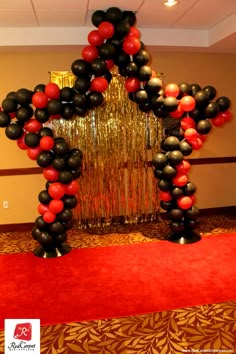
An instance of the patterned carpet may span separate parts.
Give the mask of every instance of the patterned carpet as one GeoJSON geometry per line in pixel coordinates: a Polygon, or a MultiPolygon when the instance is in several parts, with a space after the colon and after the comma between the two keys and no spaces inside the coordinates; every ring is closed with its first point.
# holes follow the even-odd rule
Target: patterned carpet
{"type": "MultiPolygon", "coordinates": [[[[205,353],[236,353],[236,301],[200,306],[156,313],[95,321],[67,323],[41,327],[41,353],[46,354],[69,353],[106,354],[156,354],[205,353]]],[[[161,220],[157,223],[133,225],[121,225],[85,230],[78,230],[74,229],[68,233],[69,244],[74,248],[111,246],[147,242],[155,242],[165,238],[169,231],[166,220],[161,220]]],[[[234,215],[219,215],[212,217],[202,216],[199,220],[198,230],[202,237],[217,237],[218,233],[236,231],[236,219],[234,215]]],[[[34,250],[38,244],[31,238],[31,232],[0,233],[0,254],[25,252],[34,250]]],[[[0,353],[4,353],[4,332],[0,330],[0,353]]]]}

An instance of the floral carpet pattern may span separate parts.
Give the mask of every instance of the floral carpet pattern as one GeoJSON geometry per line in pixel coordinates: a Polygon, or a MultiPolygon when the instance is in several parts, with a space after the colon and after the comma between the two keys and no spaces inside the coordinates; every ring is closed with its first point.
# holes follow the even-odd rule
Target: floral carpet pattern
{"type": "MultiPolygon", "coordinates": [[[[59,353],[70,354],[76,353],[99,354],[170,354],[193,353],[236,353],[236,298],[235,301],[193,307],[168,311],[110,319],[105,319],[93,321],[68,323],[41,327],[41,354],[55,354],[59,353]]],[[[166,220],[160,220],[160,222],[153,224],[125,225],[112,226],[101,229],[79,230],[74,229],[68,235],[69,244],[74,248],[79,247],[97,247],[121,245],[146,242],[153,242],[164,239],[168,233],[168,226],[166,220]]],[[[32,239],[30,232],[0,233],[0,254],[27,252],[35,249],[38,244],[32,239]]],[[[202,237],[217,237],[217,234],[231,232],[236,230],[236,218],[231,214],[211,217],[201,217],[198,230],[202,237]]],[[[4,332],[0,330],[0,353],[4,353],[4,332]]]]}

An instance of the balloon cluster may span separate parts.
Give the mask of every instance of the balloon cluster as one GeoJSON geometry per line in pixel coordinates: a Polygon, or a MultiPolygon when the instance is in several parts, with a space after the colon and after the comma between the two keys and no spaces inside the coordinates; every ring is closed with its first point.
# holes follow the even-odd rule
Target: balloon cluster
{"type": "Polygon", "coordinates": [[[178,85],[173,83],[166,85],[164,89],[164,93],[161,108],[164,119],[168,115],[176,120],[177,124],[175,128],[166,129],[164,138],[161,143],[161,151],[155,154],[153,158],[154,175],[158,180],[158,186],[160,190],[160,205],[162,209],[166,210],[170,219],[170,227],[172,231],[177,233],[183,231],[195,229],[197,222],[196,218],[199,212],[198,208],[194,206],[196,186],[190,181],[187,174],[190,169],[190,163],[184,158],[191,154],[193,150],[198,150],[201,148],[213,126],[219,127],[232,118],[232,114],[229,110],[231,103],[229,99],[224,96],[220,97],[213,101],[217,94],[216,89],[212,86],[207,86],[202,89],[198,84],[194,84],[190,85],[184,82],[178,85]]]}
{"type": "Polygon", "coordinates": [[[61,89],[54,83],[38,84],[33,91],[23,88],[13,92],[9,92],[3,101],[0,113],[0,127],[5,128],[5,135],[12,140],[16,140],[19,148],[27,151],[28,157],[36,162],[43,170],[43,174],[47,181],[45,189],[38,194],[39,203],[38,210],[40,215],[36,220],[32,235],[45,249],[55,249],[67,239],[66,231],[72,227],[72,210],[77,204],[76,194],[79,186],[76,180],[81,175],[82,153],[79,149],[72,149],[63,137],[54,137],[53,131],[43,124],[58,118],[70,119],[76,116],[85,116],[89,110],[104,103],[103,92],[107,89],[112,78],[111,69],[115,64],[118,68],[119,72],[125,79],[124,85],[130,100],[134,101],[142,112],[153,112],[156,117],[164,119],[171,116],[179,124],[178,128],[167,131],[161,145],[161,150],[153,158],[154,174],[158,181],[162,209],[167,210],[171,220],[172,231],[180,231],[187,227],[193,229],[196,225],[196,217],[198,210],[194,205],[195,185],[189,181],[187,176],[190,166],[184,157],[190,155],[192,151],[200,149],[213,125],[217,127],[232,119],[232,115],[229,110],[231,103],[227,97],[222,96],[213,101],[216,96],[216,89],[211,86],[201,87],[197,84],[180,83],[179,85],[172,83],[165,86],[157,74],[149,65],[150,55],[141,41],[139,30],[135,27],[136,17],[132,11],[122,11],[116,7],[110,7],[106,11],[98,10],[92,14],[92,23],[97,28],[88,34],[88,44],[82,49],[82,58],[74,61],[70,66],[75,78],[73,87],[65,87],[61,89]]]}
{"type": "Polygon", "coordinates": [[[5,128],[5,133],[8,138],[16,141],[19,148],[26,151],[29,158],[36,161],[38,165],[42,168],[43,175],[47,181],[45,189],[39,193],[38,199],[40,203],[38,207],[38,211],[40,215],[36,220],[34,229],[32,231],[33,238],[38,241],[45,250],[54,249],[58,247],[67,239],[67,235],[66,231],[72,227],[72,210],[77,204],[76,194],[79,187],[77,180],[81,176],[82,156],[82,152],[78,149],[71,149],[69,145],[63,137],[55,137],[52,129],[42,124],[46,122],[50,119],[55,118],[54,114],[59,114],[58,110],[52,108],[59,104],[58,98],[62,96],[65,90],[60,90],[56,84],[50,83],[46,85],[38,84],[33,92],[26,89],[20,89],[16,92],[10,92],[2,103],[2,109],[0,113],[0,127],[5,128]]]}

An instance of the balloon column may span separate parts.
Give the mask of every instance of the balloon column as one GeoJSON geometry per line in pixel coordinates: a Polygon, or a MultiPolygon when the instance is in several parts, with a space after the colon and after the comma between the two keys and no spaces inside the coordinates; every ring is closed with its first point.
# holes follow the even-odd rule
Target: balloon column
{"type": "Polygon", "coordinates": [[[173,83],[164,86],[162,81],[149,64],[151,58],[140,38],[140,31],[135,27],[136,17],[133,11],[123,11],[116,7],[110,7],[106,11],[98,10],[93,13],[91,21],[96,28],[88,34],[88,44],[82,49],[82,58],[75,60],[70,66],[75,77],[74,86],[60,89],[55,83],[38,84],[33,91],[23,88],[15,92],[9,92],[3,101],[0,116],[0,127],[5,128],[6,136],[12,140],[16,140],[19,147],[27,152],[29,158],[36,161],[43,171],[46,182],[45,189],[38,194],[39,203],[38,210],[40,215],[36,220],[31,236],[41,244],[34,254],[43,257],[56,257],[70,251],[69,247],[64,244],[67,238],[66,231],[72,227],[72,210],[77,204],[76,194],[79,186],[76,180],[81,175],[82,151],[71,148],[64,138],[54,136],[53,130],[46,126],[48,122],[58,118],[67,120],[77,117],[85,117],[90,110],[102,105],[105,101],[103,93],[108,87],[113,75],[109,72],[115,64],[125,80],[125,87],[128,97],[137,104],[139,109],[144,112],[153,112],[157,118],[171,117],[179,123],[178,129],[167,131],[161,145],[161,150],[153,158],[154,174],[157,179],[160,191],[161,207],[168,212],[170,219],[170,227],[174,234],[174,240],[184,237],[191,243],[195,237],[192,231],[195,227],[198,210],[194,205],[195,185],[188,180],[189,162],[183,158],[195,150],[200,149],[213,125],[218,126],[231,119],[230,100],[226,97],[220,97],[213,101],[216,96],[216,89],[211,86],[202,88],[197,84],[190,85],[184,82],[178,85],[173,83]]]}

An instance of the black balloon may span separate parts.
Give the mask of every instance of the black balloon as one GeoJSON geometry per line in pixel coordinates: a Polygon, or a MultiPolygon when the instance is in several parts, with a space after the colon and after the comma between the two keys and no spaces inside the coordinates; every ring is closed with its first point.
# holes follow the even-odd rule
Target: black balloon
{"type": "Polygon", "coordinates": [[[69,156],[66,162],[68,167],[72,169],[73,170],[77,169],[77,168],[81,167],[82,161],[81,157],[79,155],[75,155],[71,154],[73,155],[69,156]]]}
{"type": "Polygon", "coordinates": [[[138,73],[138,67],[134,62],[130,62],[125,68],[125,72],[128,77],[136,77],[138,73]]]}
{"type": "Polygon", "coordinates": [[[26,122],[31,118],[32,118],[34,112],[32,107],[30,106],[21,106],[23,107],[19,107],[16,112],[16,117],[18,121],[22,123],[26,122]]]}
{"type": "Polygon", "coordinates": [[[214,99],[217,93],[215,88],[214,87],[209,85],[209,86],[204,87],[203,90],[207,93],[208,97],[209,101],[210,100],[214,99]]]}
{"type": "Polygon", "coordinates": [[[174,187],[171,191],[171,196],[172,194],[173,198],[178,198],[184,194],[184,192],[182,188],[178,187],[174,187]]]}
{"type": "Polygon", "coordinates": [[[219,104],[216,102],[210,102],[206,107],[204,112],[206,116],[206,117],[210,118],[214,118],[219,112],[220,111],[219,104]]]}
{"type": "Polygon", "coordinates": [[[167,157],[170,164],[175,165],[179,164],[183,159],[184,156],[183,155],[181,151],[177,150],[173,150],[168,153],[168,157],[167,157]]]}
{"type": "Polygon", "coordinates": [[[60,141],[55,141],[55,143],[53,149],[57,156],[63,156],[67,154],[70,150],[69,144],[64,140],[58,140],[60,141]]]}
{"type": "Polygon", "coordinates": [[[144,81],[144,82],[149,80],[150,79],[152,75],[152,71],[151,67],[147,65],[144,65],[140,67],[138,73],[138,77],[140,81],[144,81]]]}
{"type": "Polygon", "coordinates": [[[192,91],[191,90],[191,86],[189,84],[185,82],[180,82],[182,83],[178,84],[179,90],[180,90],[179,97],[182,97],[186,95],[190,95],[192,91]]]}
{"type": "Polygon", "coordinates": [[[67,239],[67,235],[65,231],[64,233],[62,233],[58,235],[57,235],[56,239],[57,243],[61,243],[60,244],[66,241],[67,239]]]}
{"type": "Polygon", "coordinates": [[[206,91],[200,90],[199,92],[198,90],[194,96],[194,98],[196,102],[197,107],[200,108],[205,108],[209,102],[209,99],[207,94],[206,91]]]}
{"type": "Polygon", "coordinates": [[[65,208],[72,209],[76,207],[78,203],[78,202],[77,198],[73,195],[72,196],[68,195],[65,195],[62,199],[64,203],[65,208]]]}
{"type": "Polygon", "coordinates": [[[153,172],[154,172],[154,174],[155,178],[160,179],[163,177],[163,171],[164,170],[155,168],[153,172]]]}
{"type": "Polygon", "coordinates": [[[76,79],[74,83],[74,87],[73,88],[80,93],[85,93],[89,90],[91,82],[90,83],[90,78],[84,77],[80,77],[76,79]]]}
{"type": "Polygon", "coordinates": [[[105,60],[112,59],[116,56],[117,52],[117,51],[116,47],[112,44],[108,42],[105,43],[99,46],[98,50],[99,52],[99,56],[103,59],[105,60]]]}
{"type": "Polygon", "coordinates": [[[16,93],[16,101],[21,105],[27,105],[31,104],[32,100],[32,98],[33,92],[25,88],[20,88],[16,93]]]}
{"type": "Polygon", "coordinates": [[[138,53],[133,56],[133,60],[138,66],[142,66],[147,64],[147,62],[148,64],[151,58],[150,54],[148,53],[149,52],[143,49],[140,49],[138,53]]]}
{"type": "Polygon", "coordinates": [[[178,138],[174,136],[167,136],[169,137],[165,138],[162,144],[162,149],[165,151],[169,151],[178,150],[180,146],[180,142],[178,138]]]}
{"type": "Polygon", "coordinates": [[[168,112],[172,112],[176,110],[178,106],[179,102],[178,102],[177,98],[169,96],[170,97],[166,97],[163,102],[164,105],[168,111],[168,112]]]}
{"type": "Polygon", "coordinates": [[[200,134],[207,134],[211,131],[212,127],[211,122],[207,119],[202,120],[198,121],[196,128],[197,132],[200,134]]]}
{"type": "Polygon", "coordinates": [[[29,147],[33,148],[38,146],[40,141],[40,137],[39,134],[32,132],[28,133],[27,133],[24,138],[25,144],[29,147]]]}
{"type": "Polygon", "coordinates": [[[0,127],[6,127],[10,124],[11,120],[10,116],[5,112],[0,111],[0,127]]]}
{"type": "Polygon", "coordinates": [[[64,170],[66,166],[65,158],[63,157],[55,157],[52,163],[52,165],[55,169],[61,171],[59,170],[64,170]]]}
{"type": "Polygon", "coordinates": [[[91,70],[90,66],[88,62],[82,59],[78,59],[74,61],[71,66],[72,73],[76,76],[80,76],[89,75],[91,71],[91,70]]]}
{"type": "Polygon", "coordinates": [[[191,154],[193,149],[191,145],[186,141],[181,141],[179,145],[179,149],[184,156],[189,156],[191,154]]]}
{"type": "Polygon", "coordinates": [[[68,104],[63,104],[62,106],[61,117],[68,120],[72,118],[73,118],[73,117],[75,113],[75,108],[73,104],[67,103],[68,104]]]}
{"type": "Polygon", "coordinates": [[[145,89],[148,93],[154,95],[152,94],[157,94],[159,92],[162,87],[162,83],[161,79],[157,78],[156,76],[155,78],[151,78],[150,81],[149,79],[145,86],[145,89]]]}
{"type": "Polygon", "coordinates": [[[160,179],[157,184],[160,190],[165,191],[169,191],[171,189],[172,185],[171,181],[166,179],[160,179]]]}
{"type": "Polygon", "coordinates": [[[38,133],[40,137],[48,136],[53,137],[53,132],[51,128],[47,127],[44,127],[40,129],[38,133]]]}
{"type": "Polygon", "coordinates": [[[40,217],[37,217],[35,221],[35,225],[38,229],[42,231],[42,230],[46,230],[48,226],[48,225],[44,220],[42,216],[38,216],[40,217]]]}
{"type": "Polygon", "coordinates": [[[15,99],[11,98],[5,98],[2,102],[2,109],[6,112],[15,112],[17,109],[17,103],[15,99]]]}
{"type": "Polygon", "coordinates": [[[51,223],[49,227],[49,232],[54,235],[58,235],[64,233],[65,229],[62,223],[58,221],[54,221],[56,222],[51,223]]]}
{"type": "Polygon", "coordinates": [[[34,92],[44,92],[45,90],[45,86],[47,85],[43,84],[37,84],[34,89],[34,92]]]}
{"type": "Polygon", "coordinates": [[[160,206],[163,210],[167,210],[168,211],[172,209],[172,208],[176,206],[174,205],[173,201],[165,202],[162,200],[160,202],[160,206]]]}
{"type": "Polygon", "coordinates": [[[73,98],[73,102],[76,107],[83,108],[88,108],[89,104],[89,102],[88,98],[85,94],[81,93],[76,93],[73,98]]]}
{"type": "Polygon", "coordinates": [[[64,170],[66,171],[61,171],[59,172],[58,181],[64,184],[66,184],[70,183],[73,179],[73,175],[70,171],[64,170]]]}
{"type": "Polygon", "coordinates": [[[73,98],[74,94],[74,90],[70,87],[66,87],[68,86],[64,87],[60,90],[60,99],[63,103],[63,101],[67,102],[71,102],[73,98]]]}
{"type": "Polygon", "coordinates": [[[72,219],[73,215],[72,211],[69,209],[65,208],[62,212],[58,214],[58,220],[64,222],[66,222],[72,219]]]}
{"type": "Polygon", "coordinates": [[[188,219],[195,219],[197,218],[199,214],[199,210],[196,206],[192,206],[190,209],[186,210],[185,215],[188,219]]]}
{"type": "Polygon", "coordinates": [[[139,104],[143,104],[147,102],[148,100],[148,96],[147,92],[143,89],[141,89],[137,91],[134,96],[135,96],[135,102],[139,104]]]}
{"type": "Polygon", "coordinates": [[[191,95],[194,96],[195,96],[196,93],[201,90],[201,88],[198,84],[194,83],[196,84],[192,84],[190,85],[191,91],[191,95]]]}
{"type": "Polygon", "coordinates": [[[50,114],[53,115],[57,115],[61,113],[62,109],[62,105],[60,101],[60,100],[55,99],[51,99],[48,103],[47,105],[47,109],[50,114]]]}
{"type": "Polygon", "coordinates": [[[91,107],[95,107],[99,106],[104,102],[104,98],[102,94],[103,93],[98,92],[94,92],[96,91],[92,92],[88,95],[91,107]]]}
{"type": "Polygon", "coordinates": [[[35,227],[32,229],[31,235],[32,233],[33,240],[34,238],[37,242],[38,240],[38,239],[41,234],[41,232],[39,228],[35,227]]]}
{"type": "Polygon", "coordinates": [[[229,109],[231,105],[231,103],[230,99],[224,96],[219,97],[216,101],[218,103],[220,111],[224,111],[229,109]]]}
{"type": "Polygon", "coordinates": [[[41,152],[40,152],[37,158],[37,164],[41,167],[46,167],[50,166],[54,158],[54,156],[53,152],[49,151],[43,151],[41,152]]]}
{"type": "Polygon", "coordinates": [[[122,19],[126,20],[130,25],[131,26],[133,26],[136,22],[136,16],[134,12],[130,11],[123,11],[122,15],[122,19]]]}
{"type": "Polygon", "coordinates": [[[158,169],[164,168],[165,164],[166,166],[168,161],[166,155],[163,153],[159,152],[155,154],[154,155],[152,161],[153,166],[158,169]]]}
{"type": "Polygon", "coordinates": [[[115,27],[115,36],[118,38],[122,38],[129,34],[130,28],[130,24],[125,20],[118,22],[115,27]]]}
{"type": "Polygon", "coordinates": [[[37,239],[39,243],[43,246],[47,246],[52,244],[53,242],[53,238],[48,232],[44,231],[38,236],[38,239],[37,239]]]}
{"type": "Polygon", "coordinates": [[[48,121],[50,117],[50,115],[47,109],[38,109],[38,107],[35,111],[35,117],[39,122],[44,123],[48,121]]]}
{"type": "Polygon", "coordinates": [[[163,169],[163,178],[166,179],[171,179],[177,174],[177,170],[172,166],[170,165],[166,165],[163,169]]]}
{"type": "Polygon", "coordinates": [[[171,221],[169,225],[171,230],[174,232],[180,232],[184,230],[184,223],[181,221],[171,221]]]}
{"type": "Polygon", "coordinates": [[[170,218],[174,220],[182,220],[182,219],[184,215],[183,211],[182,210],[178,208],[175,208],[171,210],[170,209],[169,214],[170,218]]]}
{"type": "Polygon", "coordinates": [[[43,204],[49,204],[49,203],[52,199],[48,193],[48,191],[47,190],[43,190],[39,193],[38,198],[39,202],[43,204]]]}
{"type": "Polygon", "coordinates": [[[191,196],[192,195],[195,193],[196,189],[195,185],[191,182],[188,182],[184,187],[184,191],[185,195],[191,196]]]}
{"type": "Polygon", "coordinates": [[[122,11],[117,7],[111,7],[107,9],[106,14],[106,20],[112,23],[116,23],[122,20],[122,11]]]}
{"type": "Polygon", "coordinates": [[[8,138],[12,140],[16,140],[20,138],[23,134],[24,131],[23,128],[20,124],[14,123],[12,123],[8,125],[5,130],[5,134],[8,138]]]}
{"type": "Polygon", "coordinates": [[[122,50],[118,52],[114,59],[114,63],[120,68],[121,67],[125,68],[130,62],[130,56],[127,54],[122,50]]]}
{"type": "Polygon", "coordinates": [[[90,63],[92,72],[95,76],[101,76],[106,72],[107,68],[106,62],[103,60],[98,58],[96,59],[95,59],[90,63]]]}

